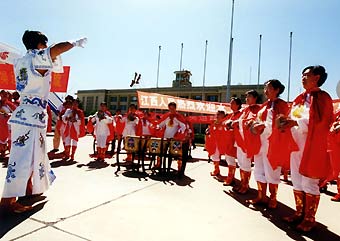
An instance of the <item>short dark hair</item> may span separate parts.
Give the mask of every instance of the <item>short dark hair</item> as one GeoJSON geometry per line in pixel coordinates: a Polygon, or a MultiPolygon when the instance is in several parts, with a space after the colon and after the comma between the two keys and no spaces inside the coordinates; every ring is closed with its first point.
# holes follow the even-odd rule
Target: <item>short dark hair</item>
{"type": "Polygon", "coordinates": [[[223,114],[225,116],[226,115],[225,111],[221,110],[218,110],[217,112],[217,116],[219,114],[223,114]]]}
{"type": "Polygon", "coordinates": [[[137,105],[133,104],[131,104],[130,103],[129,108],[133,108],[137,109],[137,105]]]}
{"type": "Polygon", "coordinates": [[[275,79],[271,79],[267,81],[263,84],[265,85],[270,84],[275,90],[279,89],[279,91],[277,97],[283,93],[285,89],[285,87],[279,80],[275,79]]]}
{"type": "Polygon", "coordinates": [[[71,101],[71,103],[74,99],[74,97],[70,95],[68,95],[65,97],[65,101],[71,101]]]}
{"type": "Polygon", "coordinates": [[[106,102],[102,102],[101,101],[100,106],[106,106],[107,108],[107,103],[106,102]]]}
{"type": "Polygon", "coordinates": [[[231,100],[231,101],[235,101],[238,106],[239,106],[238,109],[241,109],[242,105],[242,102],[240,98],[236,97],[232,97],[231,100]]]}
{"type": "Polygon", "coordinates": [[[326,80],[328,75],[324,67],[320,65],[315,65],[317,66],[309,66],[303,69],[302,74],[307,70],[310,69],[314,76],[315,75],[319,75],[320,77],[317,83],[318,87],[320,87],[324,84],[326,80]]]}
{"type": "Polygon", "coordinates": [[[173,106],[176,108],[177,108],[177,104],[174,102],[170,102],[168,105],[168,107],[173,106]]]}
{"type": "Polygon", "coordinates": [[[259,96],[258,92],[255,90],[250,90],[245,93],[247,95],[251,95],[255,98],[257,99],[259,96]]]}
{"type": "Polygon", "coordinates": [[[23,35],[22,40],[27,50],[32,49],[37,49],[39,43],[42,44],[46,45],[48,41],[48,38],[44,34],[39,31],[32,31],[26,30],[23,35]]]}

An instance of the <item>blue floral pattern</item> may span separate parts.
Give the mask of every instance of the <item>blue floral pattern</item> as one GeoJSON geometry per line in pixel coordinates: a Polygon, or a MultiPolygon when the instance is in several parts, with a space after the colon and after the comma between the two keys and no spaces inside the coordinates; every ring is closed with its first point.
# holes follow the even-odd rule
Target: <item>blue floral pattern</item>
{"type": "Polygon", "coordinates": [[[14,164],[9,164],[8,166],[6,178],[7,183],[11,183],[11,179],[12,179],[16,178],[15,171],[16,171],[14,167],[16,166],[16,162],[12,163],[14,164]]]}
{"type": "Polygon", "coordinates": [[[46,100],[42,100],[41,98],[36,97],[32,99],[31,99],[26,96],[25,98],[24,96],[23,103],[23,104],[27,104],[36,105],[39,107],[41,107],[45,109],[47,105],[47,101],[46,100]]]}
{"type": "Polygon", "coordinates": [[[28,81],[28,79],[27,68],[21,68],[19,74],[16,78],[16,89],[19,91],[23,91],[27,85],[28,81]]]}
{"type": "Polygon", "coordinates": [[[19,146],[20,147],[25,146],[25,142],[29,139],[29,136],[28,136],[30,132],[29,130],[27,133],[23,135],[18,137],[13,143],[15,146],[19,146]]]}
{"type": "Polygon", "coordinates": [[[28,118],[23,117],[23,114],[26,112],[24,111],[26,110],[22,109],[20,110],[16,113],[15,117],[20,119],[21,120],[25,120],[28,118]]]}
{"type": "Polygon", "coordinates": [[[32,115],[32,116],[34,119],[38,119],[41,123],[45,123],[45,119],[44,119],[46,115],[43,111],[40,113],[38,112],[32,115]]]}
{"type": "Polygon", "coordinates": [[[40,166],[39,171],[40,181],[45,175],[45,165],[42,163],[40,163],[39,166],[40,166]]]}

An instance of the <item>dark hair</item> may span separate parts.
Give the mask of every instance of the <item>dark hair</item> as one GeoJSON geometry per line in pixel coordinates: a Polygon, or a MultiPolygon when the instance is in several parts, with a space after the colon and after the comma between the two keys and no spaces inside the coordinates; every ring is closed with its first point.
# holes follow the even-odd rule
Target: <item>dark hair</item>
{"type": "Polygon", "coordinates": [[[137,109],[137,105],[133,104],[131,104],[130,103],[129,108],[133,108],[137,109]]]}
{"type": "Polygon", "coordinates": [[[283,93],[285,89],[285,87],[279,80],[275,79],[271,79],[267,81],[263,84],[266,85],[270,84],[275,90],[279,89],[279,91],[277,97],[283,93]]]}
{"type": "Polygon", "coordinates": [[[170,102],[168,105],[168,107],[173,106],[176,108],[177,108],[177,104],[174,102],[170,102]]]}
{"type": "Polygon", "coordinates": [[[26,30],[23,35],[22,40],[27,50],[32,49],[37,49],[39,43],[42,44],[46,45],[48,41],[48,39],[44,34],[39,31],[32,31],[26,30]]]}
{"type": "Polygon", "coordinates": [[[238,110],[241,109],[242,105],[242,102],[240,98],[236,97],[232,97],[231,100],[231,101],[235,101],[238,106],[239,106],[238,109],[238,110]]]}
{"type": "Polygon", "coordinates": [[[78,99],[74,99],[73,102],[73,103],[77,103],[79,105],[80,104],[80,100],[77,98],[78,99]]]}
{"type": "Polygon", "coordinates": [[[226,116],[225,111],[221,110],[218,110],[217,112],[217,116],[219,114],[223,114],[225,117],[225,114],[226,116]]]}
{"type": "Polygon", "coordinates": [[[106,106],[107,108],[107,103],[106,102],[102,102],[101,101],[100,106],[106,106]]]}
{"type": "Polygon", "coordinates": [[[259,99],[259,95],[257,91],[255,90],[250,90],[248,91],[244,94],[249,95],[250,95],[254,97],[255,99],[259,99]]]}
{"type": "Polygon", "coordinates": [[[69,95],[68,94],[65,98],[65,101],[71,101],[71,103],[74,99],[73,96],[69,95]]]}
{"type": "Polygon", "coordinates": [[[321,87],[323,85],[327,78],[328,74],[326,72],[325,68],[323,66],[317,65],[315,66],[309,66],[303,69],[302,74],[307,70],[310,69],[314,76],[315,75],[319,75],[320,77],[317,83],[318,87],[321,87]]]}

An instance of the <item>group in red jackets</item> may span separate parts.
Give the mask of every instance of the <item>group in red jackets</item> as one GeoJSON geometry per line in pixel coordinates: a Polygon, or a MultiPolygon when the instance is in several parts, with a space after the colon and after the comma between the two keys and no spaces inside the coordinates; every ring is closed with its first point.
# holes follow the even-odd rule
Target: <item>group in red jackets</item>
{"type": "MultiPolygon", "coordinates": [[[[144,111],[137,110],[137,106],[134,104],[130,104],[128,111],[125,115],[121,115],[120,110],[113,117],[107,109],[106,103],[101,103],[101,109],[95,115],[90,116],[87,128],[88,132],[92,133],[93,131],[97,142],[98,159],[103,160],[107,149],[110,142],[113,140],[113,147],[118,140],[117,151],[120,151],[121,141],[125,139],[126,136],[131,136],[155,137],[168,139],[173,138],[179,140],[186,140],[191,138],[193,131],[192,126],[187,119],[176,111],[176,103],[172,102],[168,104],[169,112],[162,115],[158,115],[144,111]],[[100,136],[103,138],[98,138],[100,136]]],[[[132,162],[132,154],[128,152],[125,162],[132,162]]],[[[154,168],[158,168],[160,165],[160,161],[158,158],[154,168]]],[[[178,160],[178,165],[181,169],[181,160],[178,160]]]]}
{"type": "Polygon", "coordinates": [[[238,98],[232,98],[230,105],[233,112],[227,116],[223,111],[217,111],[216,120],[210,124],[210,131],[206,137],[206,149],[214,162],[214,171],[210,174],[214,176],[220,175],[219,164],[220,156],[225,154],[229,171],[223,185],[233,185],[236,166],[235,159],[237,159],[240,169],[241,185],[232,189],[244,195],[249,189],[249,181],[251,170],[251,162],[254,161],[254,177],[257,183],[258,191],[256,198],[246,201],[251,205],[263,204],[271,208],[277,208],[277,194],[281,171],[290,169],[296,207],[296,211],[292,216],[284,217],[284,220],[290,223],[298,222],[297,229],[303,231],[310,231],[315,225],[315,219],[320,197],[319,182],[338,179],[338,194],[331,200],[340,202],[340,111],[337,112],[334,120],[332,100],[328,93],[320,89],[328,76],[323,66],[308,66],[302,72],[302,84],[305,91],[298,96],[291,105],[278,97],[283,93],[285,87],[279,80],[273,79],[266,81],[264,85],[264,91],[267,101],[261,105],[255,104],[259,94],[254,90],[246,92],[247,106],[241,110],[233,107],[238,98]],[[271,195],[267,198],[267,187],[271,195]]]}

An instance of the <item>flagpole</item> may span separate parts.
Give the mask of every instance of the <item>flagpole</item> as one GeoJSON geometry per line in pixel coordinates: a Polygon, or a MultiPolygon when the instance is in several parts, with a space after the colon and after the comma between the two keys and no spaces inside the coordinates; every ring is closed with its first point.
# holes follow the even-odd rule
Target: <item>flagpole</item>
{"type": "Polygon", "coordinates": [[[157,73],[157,77],[156,88],[160,87],[158,86],[159,82],[159,74],[160,64],[160,60],[161,46],[159,46],[158,57],[158,62],[157,73]]]}
{"type": "Polygon", "coordinates": [[[183,43],[181,43],[181,49],[180,62],[180,70],[179,68],[180,72],[182,69],[182,65],[183,51],[183,43]]]}
{"type": "Polygon", "coordinates": [[[230,101],[231,93],[231,79],[232,57],[233,39],[233,27],[234,9],[234,0],[232,0],[232,6],[231,21],[230,34],[229,51],[228,71],[227,87],[226,96],[226,101],[228,102],[230,101]]]}
{"type": "Polygon", "coordinates": [[[261,66],[261,52],[262,48],[261,50],[262,46],[262,36],[260,33],[259,38],[259,47],[258,62],[258,77],[257,75],[258,79],[257,86],[257,91],[259,91],[260,78],[261,66]]]}
{"type": "Polygon", "coordinates": [[[292,38],[293,32],[290,32],[290,44],[289,59],[289,65],[288,80],[288,91],[287,100],[289,103],[290,97],[290,89],[291,73],[291,65],[292,49],[292,38]]]}
{"type": "Polygon", "coordinates": [[[205,49],[204,65],[203,74],[203,81],[202,96],[202,100],[204,100],[205,85],[206,69],[207,54],[208,40],[206,40],[205,49]]]}

